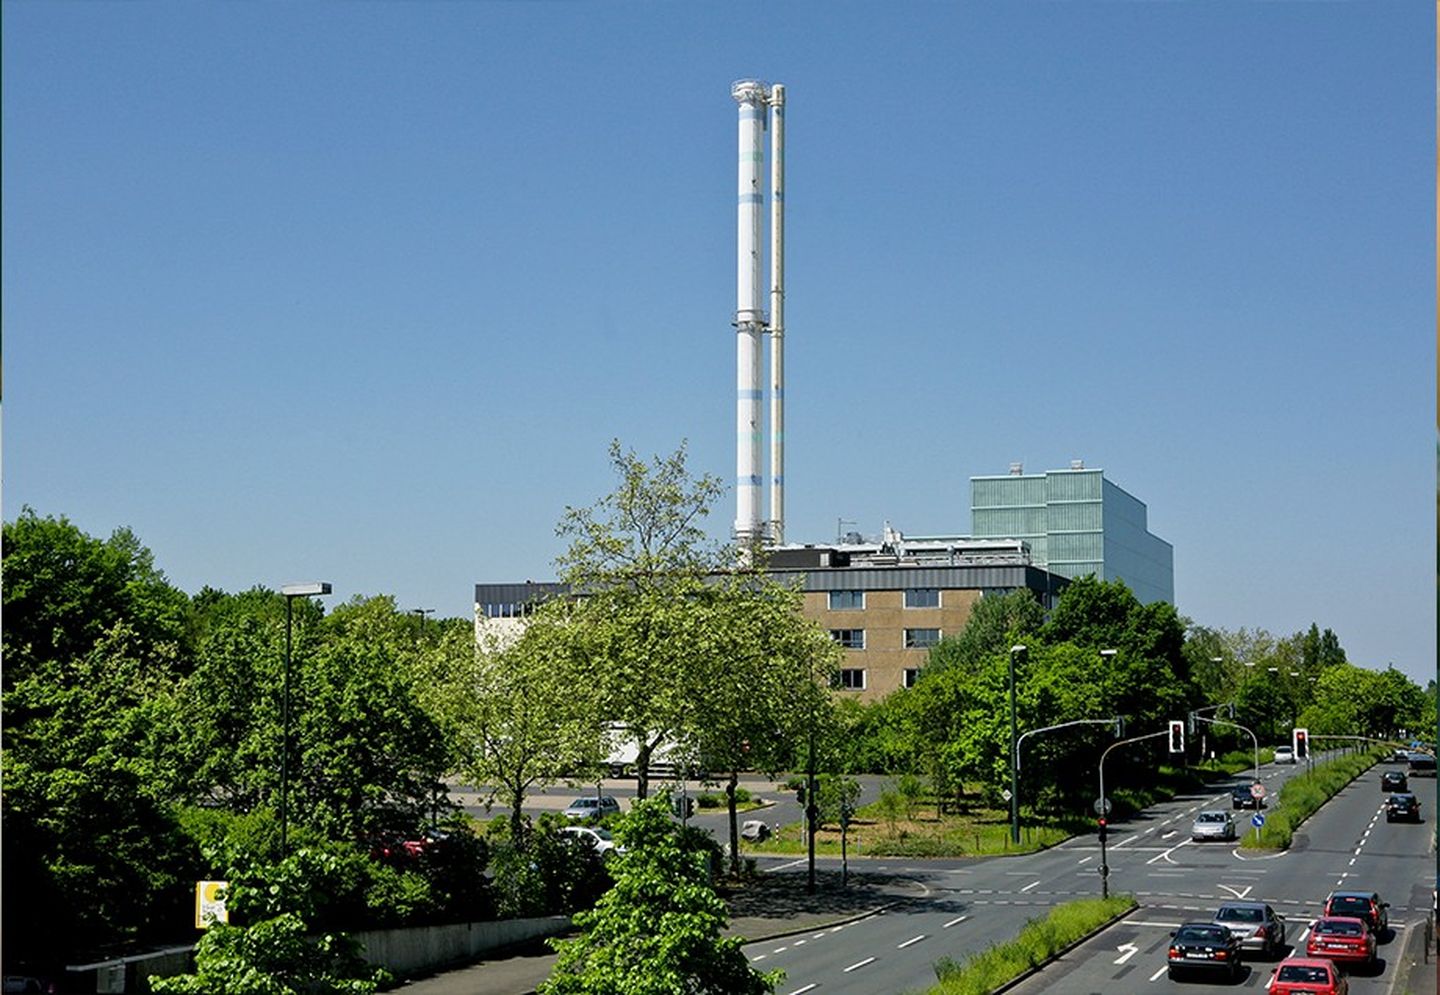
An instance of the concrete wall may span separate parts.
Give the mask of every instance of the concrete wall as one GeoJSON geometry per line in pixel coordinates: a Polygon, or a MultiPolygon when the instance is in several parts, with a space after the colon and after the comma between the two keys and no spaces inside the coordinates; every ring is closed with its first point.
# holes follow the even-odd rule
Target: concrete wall
{"type": "Polygon", "coordinates": [[[563,934],[571,928],[569,917],[556,916],[542,918],[479,922],[427,927],[359,932],[351,934],[362,945],[362,955],[369,965],[384,967],[400,977],[431,972],[440,968],[471,962],[487,952],[541,938],[563,934]]]}

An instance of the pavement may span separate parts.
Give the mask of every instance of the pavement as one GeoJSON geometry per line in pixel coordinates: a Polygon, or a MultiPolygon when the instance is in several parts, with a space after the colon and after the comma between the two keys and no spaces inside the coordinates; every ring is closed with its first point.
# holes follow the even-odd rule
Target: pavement
{"type": "MultiPolygon", "coordinates": [[[[769,873],[721,891],[732,916],[724,935],[741,937],[746,943],[815,931],[864,918],[895,904],[920,897],[915,884],[902,877],[867,871],[851,873],[843,888],[839,871],[817,871],[816,895],[807,894],[805,873],[769,873]]],[[[395,990],[406,995],[529,995],[549,974],[559,956],[539,942],[495,953],[478,963],[408,981],[395,990]]]]}

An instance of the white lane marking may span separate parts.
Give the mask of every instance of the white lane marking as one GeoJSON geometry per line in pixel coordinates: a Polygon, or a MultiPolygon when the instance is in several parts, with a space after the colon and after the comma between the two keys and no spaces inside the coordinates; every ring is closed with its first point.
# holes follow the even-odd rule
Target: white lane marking
{"type": "Polygon", "coordinates": [[[807,859],[802,857],[793,861],[772,867],[767,869],[767,873],[786,869],[806,863],[807,859]]]}
{"type": "Polygon", "coordinates": [[[844,969],[843,973],[848,973],[873,962],[877,959],[872,956],[854,964],[844,969]]]}
{"type": "Polygon", "coordinates": [[[1137,920],[1125,920],[1122,922],[1126,925],[1160,928],[1178,929],[1181,924],[1180,922],[1161,922],[1137,920]]]}
{"type": "Polygon", "coordinates": [[[1121,956],[1114,960],[1114,964],[1119,965],[1123,964],[1135,955],[1138,951],[1138,946],[1132,943],[1129,943],[1117,946],[1117,950],[1121,952],[1121,956]]]}
{"type": "Polygon", "coordinates": [[[1163,859],[1170,863],[1175,863],[1169,859],[1169,854],[1191,842],[1187,839],[1164,851],[1147,861],[1147,866],[1154,863],[1159,860],[1163,859]]]}
{"type": "Polygon", "coordinates": [[[1160,839],[1167,839],[1177,834],[1178,830],[1171,830],[1160,835],[1160,839]]]}
{"type": "Polygon", "coordinates": [[[751,958],[753,962],[765,959],[768,955],[764,954],[760,954],[751,958]]]}
{"type": "Polygon", "coordinates": [[[1231,892],[1234,896],[1236,900],[1244,900],[1252,889],[1253,885],[1247,886],[1242,890],[1238,890],[1230,886],[1220,884],[1219,887],[1231,892]]]}
{"type": "Polygon", "coordinates": [[[1297,945],[1303,943],[1306,939],[1310,932],[1311,927],[1307,926],[1305,930],[1300,934],[1296,941],[1297,945]]]}
{"type": "Polygon", "coordinates": [[[896,949],[903,949],[920,941],[926,938],[926,934],[920,934],[898,945],[896,949]]]}
{"type": "Polygon", "coordinates": [[[1166,973],[1168,969],[1168,965],[1157,970],[1149,979],[1150,983],[1156,981],[1161,975],[1166,973]]]}
{"type": "Polygon", "coordinates": [[[815,982],[795,990],[789,995],[801,995],[814,989],[818,986],[815,982]]]}
{"type": "Polygon", "coordinates": [[[1093,859],[1093,855],[1085,857],[1078,861],[1078,864],[1083,864],[1093,859]]]}
{"type": "Polygon", "coordinates": [[[1024,893],[1037,886],[1041,883],[1038,879],[1030,884],[1020,889],[1020,893],[1024,893]]]}
{"type": "Polygon", "coordinates": [[[793,942],[793,946],[797,946],[805,945],[807,941],[803,939],[798,939],[793,942]]]}
{"type": "Polygon", "coordinates": [[[947,929],[967,919],[969,915],[962,915],[942,925],[942,929],[947,929]]]}

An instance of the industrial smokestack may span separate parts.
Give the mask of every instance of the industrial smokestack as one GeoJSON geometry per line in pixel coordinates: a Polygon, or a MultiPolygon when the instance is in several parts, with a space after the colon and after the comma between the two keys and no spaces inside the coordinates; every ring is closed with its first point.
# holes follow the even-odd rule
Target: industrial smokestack
{"type": "Polygon", "coordinates": [[[736,481],[737,505],[733,534],[742,551],[760,542],[775,541],[783,532],[783,259],[783,86],[770,87],[758,80],[740,80],[732,85],[731,94],[738,104],[737,299],[734,323],[737,334],[737,436],[736,481]],[[761,451],[762,443],[761,336],[768,330],[772,332],[772,383],[771,516],[768,530],[761,519],[761,451]],[[762,254],[761,219],[764,199],[761,183],[764,156],[763,134],[773,110],[771,161],[772,315],[768,325],[762,306],[761,263],[762,254]]]}

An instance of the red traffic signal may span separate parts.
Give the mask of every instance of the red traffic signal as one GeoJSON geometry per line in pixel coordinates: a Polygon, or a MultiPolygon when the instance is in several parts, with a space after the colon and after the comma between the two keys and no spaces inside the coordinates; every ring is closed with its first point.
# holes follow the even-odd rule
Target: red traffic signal
{"type": "Polygon", "coordinates": [[[1298,760],[1308,758],[1308,730],[1304,728],[1296,728],[1293,732],[1293,741],[1292,743],[1294,756],[1298,760]]]}
{"type": "Polygon", "coordinates": [[[1103,842],[1107,840],[1107,819],[1103,816],[1098,819],[1098,830],[1100,841],[1103,842]]]}
{"type": "Polygon", "coordinates": [[[1180,720],[1170,720],[1169,725],[1169,753],[1185,753],[1184,739],[1185,723],[1180,720]]]}

